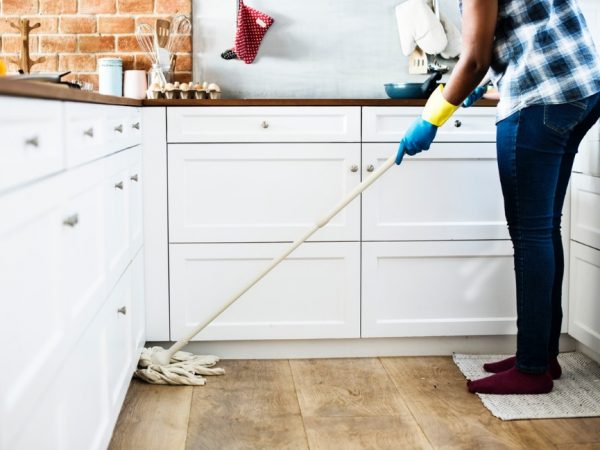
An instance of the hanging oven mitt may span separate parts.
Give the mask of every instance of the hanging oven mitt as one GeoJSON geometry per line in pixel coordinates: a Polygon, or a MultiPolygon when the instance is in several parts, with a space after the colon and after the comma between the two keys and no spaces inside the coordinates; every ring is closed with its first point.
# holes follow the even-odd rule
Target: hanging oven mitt
{"type": "Polygon", "coordinates": [[[232,59],[239,58],[247,64],[252,63],[256,57],[260,45],[266,33],[275,20],[266,14],[245,5],[242,0],[239,0],[236,35],[235,40],[235,48],[226,51],[221,54],[222,58],[227,59],[232,59]]]}
{"type": "Polygon", "coordinates": [[[395,11],[398,30],[403,54],[407,56],[413,52],[418,45],[425,53],[434,55],[438,54],[447,47],[448,41],[442,25],[432,10],[428,5],[425,0],[408,0],[396,6],[395,11]]]}

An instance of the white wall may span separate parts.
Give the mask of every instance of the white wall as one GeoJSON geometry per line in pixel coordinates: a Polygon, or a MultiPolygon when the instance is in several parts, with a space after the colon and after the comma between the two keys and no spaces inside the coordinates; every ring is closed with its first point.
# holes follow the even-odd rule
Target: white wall
{"type": "MultiPolygon", "coordinates": [[[[219,54],[234,45],[237,0],[194,0],[194,79],[218,83],[223,88],[223,97],[250,98],[385,98],[383,83],[424,80],[424,76],[412,76],[407,74],[407,58],[401,52],[394,12],[395,6],[404,0],[246,0],[246,4],[272,16],[276,21],[267,33],[254,63],[249,66],[238,60],[226,61],[219,54]]],[[[458,20],[457,0],[442,0],[442,8],[458,20]]]]}

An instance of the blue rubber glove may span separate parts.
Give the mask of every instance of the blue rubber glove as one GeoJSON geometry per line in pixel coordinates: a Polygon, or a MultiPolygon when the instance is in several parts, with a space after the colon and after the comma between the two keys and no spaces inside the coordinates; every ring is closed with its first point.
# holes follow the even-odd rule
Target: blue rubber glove
{"type": "Polygon", "coordinates": [[[425,120],[420,116],[412,125],[406,133],[400,143],[395,163],[400,164],[405,153],[412,156],[424,150],[428,150],[436,135],[438,127],[425,120]]]}
{"type": "Polygon", "coordinates": [[[488,85],[484,85],[486,86],[480,86],[474,89],[470,95],[463,101],[462,106],[466,108],[473,106],[479,99],[481,99],[488,89],[488,85]]]}

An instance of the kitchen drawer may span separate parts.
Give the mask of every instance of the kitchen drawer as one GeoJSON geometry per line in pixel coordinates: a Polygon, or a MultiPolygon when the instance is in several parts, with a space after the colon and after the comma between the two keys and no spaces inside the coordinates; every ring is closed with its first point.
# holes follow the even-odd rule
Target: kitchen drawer
{"type": "Polygon", "coordinates": [[[64,169],[64,158],[62,124],[63,107],[60,101],[34,100],[0,96],[0,134],[1,138],[0,167],[0,193],[5,190],[60,171],[64,169]]]}
{"type": "MultiPolygon", "coordinates": [[[[136,119],[132,119],[131,107],[119,106],[104,106],[105,120],[105,126],[106,146],[107,154],[113,153],[135,145],[135,140],[134,136],[139,136],[139,131],[133,128],[136,119]]],[[[142,139],[137,139],[139,144],[142,139]]]]}
{"type": "Polygon", "coordinates": [[[600,251],[575,242],[571,242],[570,261],[569,308],[569,334],[596,352],[600,353],[600,251]]]}
{"type": "MultiPolygon", "coordinates": [[[[336,205],[351,190],[360,183],[360,144],[274,144],[171,144],[168,149],[169,241],[182,243],[205,242],[260,242],[293,241],[336,205]]],[[[312,240],[343,241],[360,240],[360,201],[356,199],[313,236],[312,240]]]]}
{"type": "Polygon", "coordinates": [[[360,107],[192,107],[173,107],[167,109],[168,143],[220,142],[360,142],[360,121],[361,114],[360,107]]]}
{"type": "MultiPolygon", "coordinates": [[[[423,107],[363,107],[362,138],[363,142],[391,142],[398,143],[415,120],[422,112],[423,107]]],[[[488,107],[475,107],[467,109],[459,109],[446,124],[439,128],[436,137],[436,142],[496,142],[495,114],[497,109],[488,107]]]]}
{"type": "Polygon", "coordinates": [[[516,332],[516,309],[513,254],[511,241],[481,241],[447,242],[368,242],[362,244],[362,337],[453,336],[512,334],[516,332]]]}
{"type": "MultiPolygon", "coordinates": [[[[301,246],[199,334],[194,340],[279,339],[356,338],[360,333],[360,243],[309,243],[301,246]]],[[[288,244],[172,244],[170,248],[170,276],[171,340],[179,339],[199,322],[219,309],[233,294],[244,286],[286,248],[288,244]]]]}
{"type": "Polygon", "coordinates": [[[571,184],[571,239],[600,250],[600,178],[593,177],[588,175],[578,174],[573,174],[571,184]]]}
{"type": "Polygon", "coordinates": [[[108,106],[82,103],[76,103],[66,102],[65,108],[66,163],[69,168],[100,158],[107,154],[109,151],[106,147],[106,142],[108,139],[106,125],[106,107],[108,106]]]}
{"type": "MultiPolygon", "coordinates": [[[[394,167],[372,186],[362,194],[362,209],[363,240],[369,241],[386,240],[458,240],[481,239],[509,239],[497,166],[494,143],[435,143],[430,150],[413,157],[405,157],[400,167],[394,167]]],[[[397,151],[397,144],[363,144],[363,179],[369,175],[369,171],[380,166],[397,151]]]]}

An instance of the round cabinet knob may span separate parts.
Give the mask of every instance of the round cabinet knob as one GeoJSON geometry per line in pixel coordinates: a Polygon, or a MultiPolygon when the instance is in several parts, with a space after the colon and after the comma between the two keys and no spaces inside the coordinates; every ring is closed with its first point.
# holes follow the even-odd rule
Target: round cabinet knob
{"type": "Polygon", "coordinates": [[[123,190],[124,186],[124,184],[121,180],[120,182],[115,183],[114,187],[116,188],[114,189],[118,189],[123,190]]]}
{"type": "Polygon", "coordinates": [[[123,307],[118,308],[117,312],[120,314],[126,315],[127,311],[127,310],[126,306],[121,306],[123,307]]]}
{"type": "Polygon", "coordinates": [[[352,165],[350,169],[352,173],[353,172],[357,172],[358,170],[358,165],[354,164],[355,165],[352,165]]]}
{"type": "Polygon", "coordinates": [[[89,128],[83,132],[84,136],[89,136],[87,137],[93,138],[94,136],[94,128],[89,128]]]}
{"type": "Polygon", "coordinates": [[[25,146],[31,146],[36,148],[39,147],[39,137],[37,136],[35,136],[25,140],[25,146]]]}
{"type": "Polygon", "coordinates": [[[68,217],[63,220],[63,225],[71,227],[75,227],[78,223],[78,214],[74,214],[68,217]]]}
{"type": "Polygon", "coordinates": [[[462,122],[459,120],[455,120],[454,125],[456,128],[460,128],[462,126],[462,122]]]}
{"type": "Polygon", "coordinates": [[[124,129],[122,124],[119,125],[114,128],[115,131],[119,133],[123,133],[123,131],[124,129]]]}
{"type": "Polygon", "coordinates": [[[375,168],[374,167],[371,163],[370,166],[369,164],[366,170],[368,171],[366,172],[373,172],[375,168]]]}
{"type": "Polygon", "coordinates": [[[261,124],[261,126],[264,130],[265,129],[269,128],[269,123],[267,121],[263,121],[261,124]]]}

